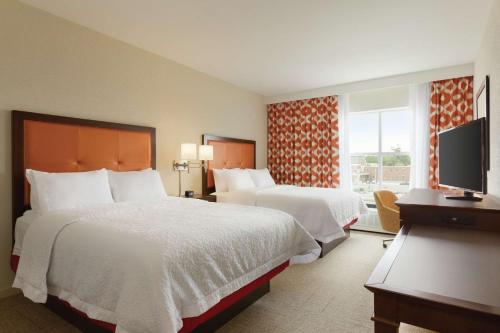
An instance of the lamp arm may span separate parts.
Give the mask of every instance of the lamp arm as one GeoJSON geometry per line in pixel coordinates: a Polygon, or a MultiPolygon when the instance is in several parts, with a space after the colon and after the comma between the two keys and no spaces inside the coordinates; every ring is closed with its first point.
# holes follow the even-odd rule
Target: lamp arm
{"type": "Polygon", "coordinates": [[[178,171],[179,175],[179,195],[177,196],[181,197],[181,170],[178,171]]]}
{"type": "Polygon", "coordinates": [[[197,162],[189,161],[188,163],[190,168],[200,168],[202,166],[202,162],[197,162]]]}
{"type": "Polygon", "coordinates": [[[174,171],[180,171],[189,167],[189,162],[182,162],[174,161],[173,164],[174,171]]]}

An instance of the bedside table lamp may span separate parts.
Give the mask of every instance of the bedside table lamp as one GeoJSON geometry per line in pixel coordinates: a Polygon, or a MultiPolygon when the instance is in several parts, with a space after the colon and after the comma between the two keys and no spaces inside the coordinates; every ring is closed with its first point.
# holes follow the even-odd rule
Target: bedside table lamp
{"type": "Polygon", "coordinates": [[[181,143],[181,161],[173,161],[173,170],[179,172],[179,198],[181,195],[182,190],[181,187],[181,172],[186,170],[189,174],[191,168],[196,168],[200,167],[200,163],[194,163],[191,161],[201,160],[203,169],[205,171],[208,167],[204,161],[213,160],[213,146],[207,145],[199,145],[199,150],[197,153],[197,145],[192,143],[181,143]]]}

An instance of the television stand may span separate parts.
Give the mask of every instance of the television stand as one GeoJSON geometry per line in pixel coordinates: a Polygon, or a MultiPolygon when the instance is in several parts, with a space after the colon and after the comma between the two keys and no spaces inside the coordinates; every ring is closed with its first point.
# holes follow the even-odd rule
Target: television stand
{"type": "Polygon", "coordinates": [[[443,196],[447,199],[454,200],[476,201],[482,201],[483,199],[482,197],[478,196],[477,196],[473,193],[475,192],[465,191],[464,190],[463,195],[459,195],[453,194],[445,195],[443,196]]]}

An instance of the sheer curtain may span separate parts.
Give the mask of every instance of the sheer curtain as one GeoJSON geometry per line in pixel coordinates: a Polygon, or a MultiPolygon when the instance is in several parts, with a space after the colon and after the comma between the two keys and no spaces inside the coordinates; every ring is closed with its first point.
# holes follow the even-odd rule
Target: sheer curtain
{"type": "Polygon", "coordinates": [[[340,188],[352,190],[352,180],[351,165],[349,147],[349,124],[348,120],[349,106],[349,95],[339,95],[338,98],[339,134],[339,158],[340,180],[340,188]]]}
{"type": "Polygon", "coordinates": [[[413,123],[411,137],[411,161],[410,188],[428,188],[429,166],[429,156],[430,146],[429,142],[430,136],[429,110],[430,96],[430,83],[424,83],[410,86],[410,106],[412,113],[412,119],[413,123]]]}

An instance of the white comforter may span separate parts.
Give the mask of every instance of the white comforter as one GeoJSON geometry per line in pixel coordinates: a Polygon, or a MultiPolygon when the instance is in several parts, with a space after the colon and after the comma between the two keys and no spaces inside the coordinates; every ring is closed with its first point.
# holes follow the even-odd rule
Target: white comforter
{"type": "Polygon", "coordinates": [[[197,316],[206,311],[221,299],[291,258],[293,262],[310,262],[318,257],[320,250],[313,238],[289,215],[278,211],[260,208],[209,203],[197,200],[173,198],[153,203],[119,203],[89,210],[60,211],[43,215],[31,224],[24,237],[20,262],[13,287],[21,288],[26,296],[36,302],[45,302],[48,293],[67,301],[75,308],[86,313],[92,318],[117,324],[117,332],[177,332],[182,326],[182,318],[197,316]]]}
{"type": "Polygon", "coordinates": [[[244,205],[252,205],[277,209],[289,213],[318,241],[327,242],[340,238],[345,235],[343,227],[359,216],[368,212],[367,208],[360,195],[352,191],[340,189],[309,187],[301,187],[286,185],[280,185],[270,188],[259,188],[221,193],[217,193],[217,202],[234,203],[244,205]]]}

